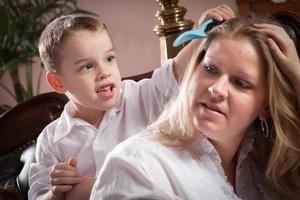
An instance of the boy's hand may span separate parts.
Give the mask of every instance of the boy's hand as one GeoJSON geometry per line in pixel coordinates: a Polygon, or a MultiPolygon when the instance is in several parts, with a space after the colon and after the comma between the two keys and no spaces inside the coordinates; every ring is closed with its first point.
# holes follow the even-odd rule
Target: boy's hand
{"type": "Polygon", "coordinates": [[[69,157],[68,163],[60,163],[54,166],[50,173],[50,180],[51,190],[56,200],[57,199],[64,199],[65,195],[65,193],[71,190],[74,184],[76,184],[80,183],[82,179],[79,173],[76,169],[77,160],[73,157],[69,157]]]}
{"type": "MultiPolygon", "coordinates": [[[[180,51],[174,59],[174,65],[173,69],[175,77],[178,83],[180,83],[184,72],[186,68],[186,67],[190,61],[193,53],[195,49],[199,46],[201,40],[193,40],[186,46],[180,51]]],[[[216,7],[208,10],[201,14],[201,15],[198,21],[198,26],[201,26],[206,20],[210,19],[214,19],[218,21],[228,20],[235,17],[235,15],[231,8],[228,6],[223,4],[221,5],[216,7]]]]}
{"type": "Polygon", "coordinates": [[[235,17],[235,15],[231,8],[228,6],[224,4],[223,4],[208,10],[201,14],[201,15],[198,21],[198,26],[201,26],[202,23],[209,19],[214,19],[218,21],[228,20],[235,17]]]}

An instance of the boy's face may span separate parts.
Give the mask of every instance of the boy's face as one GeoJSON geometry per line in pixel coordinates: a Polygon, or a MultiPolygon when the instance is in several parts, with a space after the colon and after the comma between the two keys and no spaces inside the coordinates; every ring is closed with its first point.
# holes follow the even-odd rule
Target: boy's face
{"type": "Polygon", "coordinates": [[[102,30],[101,32],[79,31],[72,33],[64,42],[64,44],[60,52],[61,62],[57,76],[63,86],[61,92],[65,93],[74,104],[78,111],[85,111],[88,109],[106,111],[115,105],[120,91],[121,79],[115,55],[115,52],[110,38],[106,30],[102,30]]]}

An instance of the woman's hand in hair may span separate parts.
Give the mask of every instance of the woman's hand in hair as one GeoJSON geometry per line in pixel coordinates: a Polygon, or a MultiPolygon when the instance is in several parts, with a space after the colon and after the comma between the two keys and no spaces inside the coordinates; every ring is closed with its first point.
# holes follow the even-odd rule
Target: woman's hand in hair
{"type": "Polygon", "coordinates": [[[284,74],[288,77],[293,84],[294,86],[299,85],[300,81],[300,62],[294,42],[291,39],[283,28],[276,25],[270,24],[254,24],[255,27],[269,36],[267,43],[271,51],[276,62],[282,70],[284,74]]]}
{"type": "Polygon", "coordinates": [[[287,76],[294,88],[297,98],[299,113],[300,111],[300,92],[299,88],[300,82],[300,62],[294,42],[291,39],[283,28],[276,25],[268,24],[255,24],[254,26],[269,36],[267,43],[271,51],[276,62],[279,66],[284,74],[287,76]]]}

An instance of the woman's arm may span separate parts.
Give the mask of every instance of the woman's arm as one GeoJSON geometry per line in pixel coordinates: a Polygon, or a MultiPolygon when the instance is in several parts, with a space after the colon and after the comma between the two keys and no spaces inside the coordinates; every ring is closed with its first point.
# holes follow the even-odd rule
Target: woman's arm
{"type": "Polygon", "coordinates": [[[82,177],[82,181],[76,185],[74,185],[71,191],[66,194],[66,200],[75,200],[73,199],[81,200],[85,200],[89,199],[92,188],[95,182],[95,178],[93,177],[82,177]]]}

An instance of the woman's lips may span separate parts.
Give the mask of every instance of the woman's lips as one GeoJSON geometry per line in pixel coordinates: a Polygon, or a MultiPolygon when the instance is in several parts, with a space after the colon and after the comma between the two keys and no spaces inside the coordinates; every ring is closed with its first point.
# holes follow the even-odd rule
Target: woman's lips
{"type": "Polygon", "coordinates": [[[215,112],[219,113],[226,116],[224,111],[218,106],[213,104],[207,103],[203,103],[203,106],[208,109],[215,112]]]}

